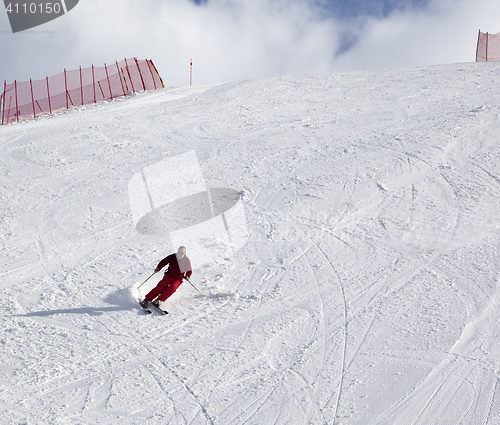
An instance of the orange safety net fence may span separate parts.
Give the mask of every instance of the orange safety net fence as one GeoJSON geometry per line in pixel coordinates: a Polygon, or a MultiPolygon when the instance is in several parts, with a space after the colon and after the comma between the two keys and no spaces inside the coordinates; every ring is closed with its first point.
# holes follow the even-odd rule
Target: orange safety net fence
{"type": "Polygon", "coordinates": [[[101,67],[94,67],[69,71],[65,71],[57,75],[40,80],[24,82],[4,83],[4,90],[0,97],[1,124],[6,125],[10,122],[33,118],[43,114],[51,114],[60,110],[115,98],[137,92],[165,87],[156,68],[151,60],[138,60],[134,58],[123,60],[112,65],[101,67]]]}
{"type": "Polygon", "coordinates": [[[479,31],[477,47],[476,56],[476,62],[496,61],[500,61],[500,33],[495,34],[483,33],[479,31]]]}

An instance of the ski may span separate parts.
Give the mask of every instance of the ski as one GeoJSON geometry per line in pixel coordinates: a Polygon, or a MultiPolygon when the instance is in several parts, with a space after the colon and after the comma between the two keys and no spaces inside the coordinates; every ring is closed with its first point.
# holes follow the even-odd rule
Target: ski
{"type": "Polygon", "coordinates": [[[152,310],[147,307],[146,308],[141,305],[141,300],[139,297],[138,300],[139,304],[147,314],[152,314],[152,310]]]}
{"type": "Polygon", "coordinates": [[[168,314],[169,314],[168,311],[162,309],[158,306],[153,303],[150,304],[152,305],[160,312],[165,315],[168,314]]]}

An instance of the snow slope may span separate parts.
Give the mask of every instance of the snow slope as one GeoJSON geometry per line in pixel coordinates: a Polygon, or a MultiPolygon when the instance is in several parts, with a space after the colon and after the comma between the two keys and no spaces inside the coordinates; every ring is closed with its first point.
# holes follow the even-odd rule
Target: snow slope
{"type": "MultiPolygon", "coordinates": [[[[500,122],[500,63],[469,63],[425,68],[353,73],[279,77],[155,91],[0,128],[0,235],[1,239],[0,412],[4,424],[500,424],[500,122]],[[152,164],[194,150],[208,188],[228,187],[240,191],[249,237],[244,247],[194,271],[191,281],[206,295],[205,299],[185,282],[167,303],[169,316],[145,315],[133,297],[154,287],[158,274],[137,291],[161,258],[175,250],[168,237],[138,234],[132,221],[128,185],[132,176],[152,164]]],[[[180,166],[170,172],[183,175],[187,168],[180,166]]]]}

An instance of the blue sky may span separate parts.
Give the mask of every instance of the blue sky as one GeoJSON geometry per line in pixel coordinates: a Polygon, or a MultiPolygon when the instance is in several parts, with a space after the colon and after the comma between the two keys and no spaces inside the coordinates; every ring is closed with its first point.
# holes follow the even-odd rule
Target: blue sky
{"type": "MultiPolygon", "coordinates": [[[[340,18],[350,18],[362,15],[367,15],[379,17],[387,16],[395,10],[407,8],[409,5],[416,6],[424,6],[428,4],[428,0],[343,0],[339,1],[333,0],[316,0],[314,3],[323,10],[326,16],[332,16],[340,18]]],[[[190,0],[197,5],[203,5],[207,4],[209,0],[190,0]]]]}
{"type": "Polygon", "coordinates": [[[390,68],[399,68],[474,61],[478,30],[500,33],[500,2],[495,0],[189,0],[82,0],[67,14],[48,23],[23,32],[12,34],[6,13],[0,13],[0,81],[39,79],[70,69],[108,64],[127,57],[149,58],[154,61],[167,86],[189,85],[189,61],[193,57],[193,84],[202,84],[288,74],[304,74],[390,68]]]}

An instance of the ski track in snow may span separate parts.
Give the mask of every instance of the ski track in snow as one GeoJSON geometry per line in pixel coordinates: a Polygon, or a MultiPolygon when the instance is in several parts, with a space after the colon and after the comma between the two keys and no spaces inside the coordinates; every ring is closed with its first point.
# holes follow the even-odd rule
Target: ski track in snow
{"type": "Polygon", "coordinates": [[[301,76],[286,76],[197,87],[169,88],[84,107],[0,128],[1,263],[0,413],[5,424],[465,424],[500,424],[500,249],[499,63],[469,63],[423,68],[301,76]],[[135,301],[158,283],[159,273],[137,290],[162,258],[174,250],[167,238],[137,234],[132,221],[127,185],[134,174],[162,160],[194,149],[208,187],[229,187],[241,192],[249,236],[244,248],[194,272],[191,280],[206,295],[206,299],[185,283],[165,305],[170,315],[146,315],[135,301]]]}

